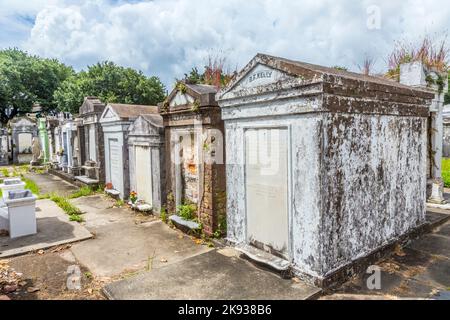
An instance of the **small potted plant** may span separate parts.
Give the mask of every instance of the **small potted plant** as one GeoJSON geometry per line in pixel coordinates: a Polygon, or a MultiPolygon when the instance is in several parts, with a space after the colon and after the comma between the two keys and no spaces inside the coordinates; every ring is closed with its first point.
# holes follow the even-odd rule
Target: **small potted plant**
{"type": "Polygon", "coordinates": [[[130,200],[133,206],[136,204],[138,198],[137,196],[137,192],[133,191],[131,191],[130,194],[130,200]]]}

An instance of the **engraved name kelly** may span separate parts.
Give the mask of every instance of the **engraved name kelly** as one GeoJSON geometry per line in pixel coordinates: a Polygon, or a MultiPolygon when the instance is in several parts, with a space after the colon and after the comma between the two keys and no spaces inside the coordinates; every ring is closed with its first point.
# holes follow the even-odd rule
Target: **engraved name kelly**
{"type": "Polygon", "coordinates": [[[256,80],[266,78],[270,78],[272,77],[273,71],[260,71],[255,73],[250,76],[248,82],[250,83],[256,80]]]}

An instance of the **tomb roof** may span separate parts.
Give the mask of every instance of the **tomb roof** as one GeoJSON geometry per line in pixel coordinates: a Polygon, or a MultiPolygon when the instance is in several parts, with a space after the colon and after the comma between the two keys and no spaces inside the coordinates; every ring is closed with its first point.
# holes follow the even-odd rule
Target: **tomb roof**
{"type": "Polygon", "coordinates": [[[108,105],[116,114],[119,118],[126,119],[134,119],[141,115],[156,114],[158,113],[158,107],[156,106],[143,105],[125,104],[109,103],[108,105]]]}
{"type": "Polygon", "coordinates": [[[99,98],[91,96],[89,96],[84,98],[84,101],[82,105],[79,110],[79,114],[82,115],[92,113],[102,113],[106,105],[102,102],[99,98]]]}
{"type": "Polygon", "coordinates": [[[157,114],[145,114],[141,116],[148,121],[154,125],[159,127],[163,127],[163,119],[161,115],[157,114]]]}
{"type": "Polygon", "coordinates": [[[262,65],[277,70],[289,77],[303,80],[303,84],[314,83],[326,83],[323,88],[323,92],[334,94],[336,89],[339,88],[339,92],[350,96],[358,87],[363,89],[363,91],[376,91],[384,95],[394,93],[406,96],[412,96],[425,99],[432,99],[434,95],[432,91],[426,88],[418,88],[405,85],[393,80],[378,76],[367,75],[309,63],[258,53],[227,86],[219,92],[218,97],[222,98],[227,92],[231,91],[258,65],[262,65]]]}

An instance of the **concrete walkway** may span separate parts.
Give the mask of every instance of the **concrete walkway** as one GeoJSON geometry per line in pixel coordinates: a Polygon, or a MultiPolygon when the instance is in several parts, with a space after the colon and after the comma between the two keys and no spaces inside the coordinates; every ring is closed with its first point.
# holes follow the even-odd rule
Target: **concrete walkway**
{"type": "Polygon", "coordinates": [[[136,214],[127,208],[112,208],[114,201],[103,195],[78,198],[72,202],[86,213],[84,217],[86,221],[85,226],[95,235],[95,239],[74,245],[71,249],[78,261],[87,267],[96,275],[102,277],[114,277],[125,274],[151,269],[163,267],[211,250],[206,246],[197,244],[189,237],[177,230],[172,229],[155,217],[136,214]]]}
{"type": "Polygon", "coordinates": [[[126,299],[141,300],[159,299],[164,300],[168,299],[197,300],[227,300],[231,299],[260,300],[274,299],[279,300],[303,300],[315,297],[319,294],[321,290],[301,282],[281,279],[280,276],[256,267],[249,262],[237,257],[238,253],[231,248],[219,250],[214,250],[185,260],[157,270],[143,273],[135,277],[106,285],[104,291],[109,299],[128,300],[126,299]]]}
{"type": "Polygon", "coordinates": [[[88,230],[78,223],[70,221],[67,215],[51,200],[36,200],[37,234],[13,239],[11,239],[7,236],[0,237],[0,258],[5,258],[19,255],[64,244],[85,240],[91,238],[92,234],[88,230]]]}
{"type": "MultiPolygon", "coordinates": [[[[346,283],[332,294],[324,297],[321,299],[375,299],[379,298],[386,299],[399,299],[403,298],[424,299],[440,299],[443,297],[449,297],[448,293],[450,290],[450,220],[435,229],[432,233],[422,236],[418,239],[411,241],[405,248],[400,248],[389,258],[377,264],[381,271],[380,289],[370,290],[367,285],[367,281],[371,274],[363,274],[346,283]]],[[[442,213],[445,211],[435,210],[442,213]]],[[[437,214],[434,218],[438,218],[437,214]]]]}
{"type": "Polygon", "coordinates": [[[40,190],[40,194],[44,194],[57,193],[62,196],[67,196],[79,188],[55,176],[49,174],[45,174],[27,173],[26,177],[34,181],[38,185],[40,190]]]}

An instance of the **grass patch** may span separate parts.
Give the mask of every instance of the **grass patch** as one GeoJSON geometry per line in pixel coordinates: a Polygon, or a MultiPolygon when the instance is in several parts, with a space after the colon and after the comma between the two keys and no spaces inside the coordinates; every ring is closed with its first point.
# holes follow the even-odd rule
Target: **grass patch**
{"type": "Polygon", "coordinates": [[[70,221],[83,222],[83,218],[80,216],[84,213],[82,211],[70,202],[68,198],[55,194],[51,194],[49,198],[57,204],[69,217],[70,221]]]}
{"type": "Polygon", "coordinates": [[[75,215],[70,215],[69,218],[70,221],[74,221],[80,223],[84,221],[82,217],[80,215],[76,215],[74,214],[75,215]]]}
{"type": "Polygon", "coordinates": [[[10,174],[8,168],[2,168],[1,171],[3,176],[7,178],[8,177],[10,177],[10,174]]]}
{"type": "Polygon", "coordinates": [[[125,204],[124,200],[120,199],[119,199],[115,201],[114,207],[119,207],[119,208],[125,205],[125,204]]]}
{"type": "Polygon", "coordinates": [[[32,180],[25,177],[22,177],[22,181],[25,182],[25,189],[27,189],[31,191],[34,195],[39,196],[40,194],[40,190],[38,185],[32,180]]]}
{"type": "Polygon", "coordinates": [[[444,185],[446,188],[450,188],[450,158],[443,158],[442,161],[442,176],[444,184],[444,185]]]}
{"type": "Polygon", "coordinates": [[[89,196],[95,194],[96,192],[97,191],[88,186],[84,186],[82,187],[73,193],[68,197],[71,199],[73,199],[85,196],[89,196]]]}

